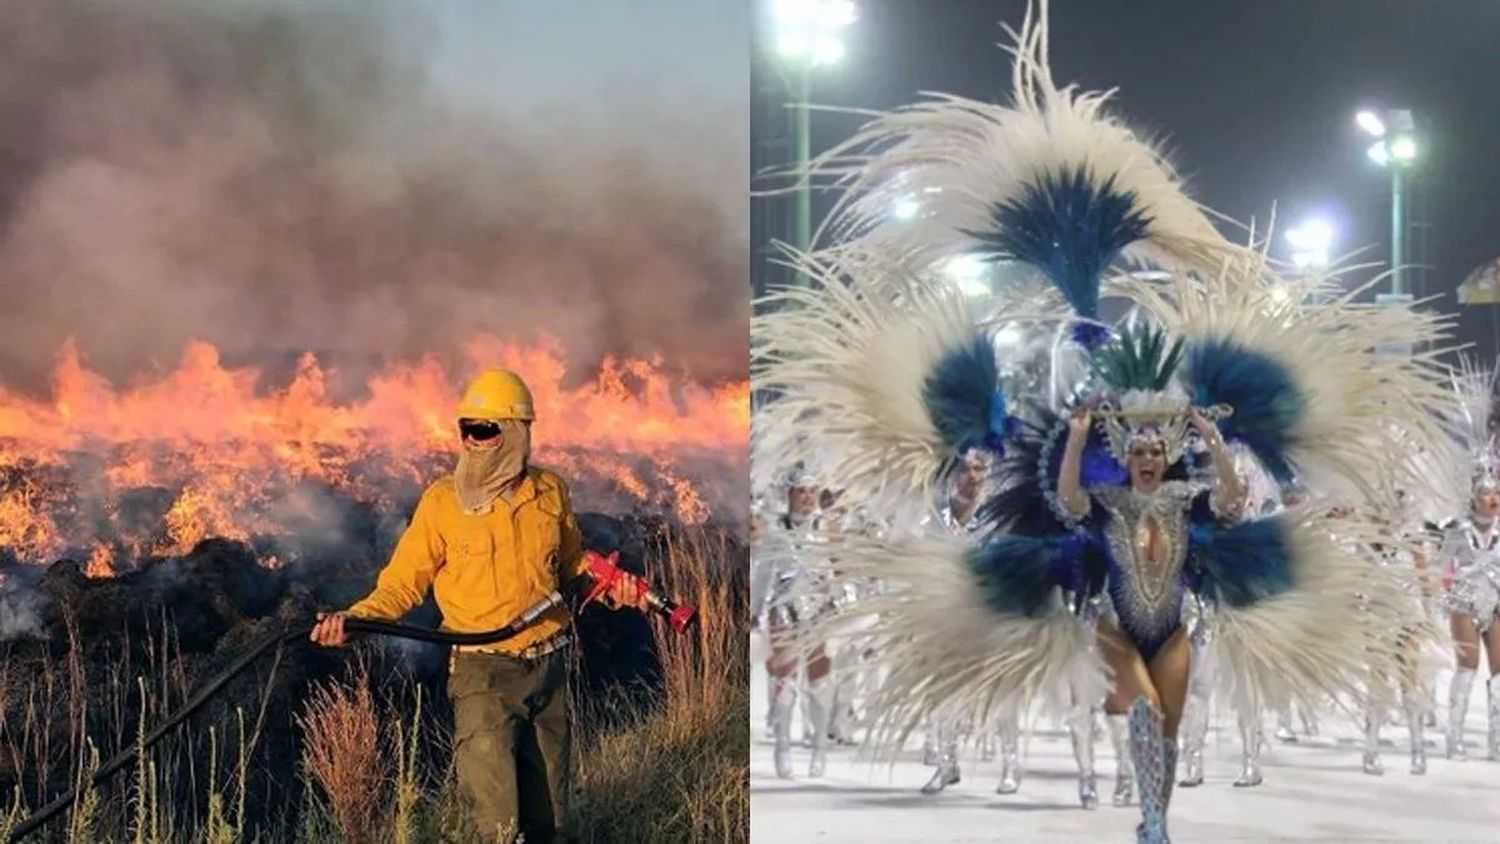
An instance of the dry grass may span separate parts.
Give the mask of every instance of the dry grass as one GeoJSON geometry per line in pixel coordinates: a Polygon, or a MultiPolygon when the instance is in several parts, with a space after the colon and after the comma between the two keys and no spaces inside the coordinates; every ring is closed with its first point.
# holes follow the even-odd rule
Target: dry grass
{"type": "Polygon", "coordinates": [[[370,687],[368,666],[358,661],[350,671],[349,683],[320,685],[310,694],[304,713],[297,719],[304,733],[304,771],[320,788],[338,830],[346,842],[377,841],[376,832],[384,825],[383,806],[388,758],[381,745],[381,722],[370,687]]]}
{"type": "MultiPolygon", "coordinates": [[[[644,714],[588,719],[597,725],[576,735],[574,824],[586,842],[748,842],[748,736],[742,725],[748,702],[748,668],[744,647],[747,612],[742,558],[724,543],[699,534],[670,549],[669,564],[650,574],[664,591],[698,607],[701,624],[684,637],[656,625],[664,691],[658,704],[644,714]]],[[[303,778],[305,801],[287,820],[289,827],[256,840],[379,842],[467,842],[451,771],[443,784],[425,784],[418,775],[419,758],[432,759],[434,734],[425,727],[421,703],[398,713],[376,699],[367,662],[357,658],[345,680],[313,688],[298,719],[304,738],[303,778]]],[[[0,837],[31,808],[51,797],[44,785],[58,770],[83,783],[100,757],[134,741],[186,697],[191,684],[171,636],[163,635],[147,649],[151,656],[144,679],[132,676],[125,660],[116,660],[103,677],[86,676],[79,659],[58,660],[37,676],[16,676],[0,659],[0,710],[18,716],[0,721],[0,837]],[[66,729],[58,731],[52,713],[67,713],[66,729]]],[[[52,834],[69,842],[249,841],[244,794],[262,726],[258,717],[248,729],[243,711],[237,723],[166,740],[146,754],[144,765],[85,798],[78,811],[51,826],[52,834]],[[200,797],[207,811],[172,804],[185,790],[200,797]]]]}
{"type": "Polygon", "coordinates": [[[698,535],[672,548],[666,570],[652,573],[666,591],[698,606],[701,622],[692,635],[678,636],[658,623],[656,631],[666,693],[661,706],[638,721],[610,726],[583,738],[576,765],[575,823],[586,841],[646,841],[739,842],[748,841],[748,734],[742,724],[748,705],[748,668],[744,645],[748,611],[735,568],[742,565],[723,543],[698,535]]]}

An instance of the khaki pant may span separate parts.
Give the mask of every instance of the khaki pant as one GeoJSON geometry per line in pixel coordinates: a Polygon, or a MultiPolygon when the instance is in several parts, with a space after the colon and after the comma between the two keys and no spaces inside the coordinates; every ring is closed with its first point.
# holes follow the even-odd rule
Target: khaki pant
{"type": "Polygon", "coordinates": [[[455,719],[455,765],[460,795],[475,826],[482,836],[498,835],[498,840],[509,844],[524,832],[526,844],[565,840],[569,798],[571,741],[568,696],[568,648],[531,660],[521,660],[497,654],[457,653],[448,682],[455,719]]]}

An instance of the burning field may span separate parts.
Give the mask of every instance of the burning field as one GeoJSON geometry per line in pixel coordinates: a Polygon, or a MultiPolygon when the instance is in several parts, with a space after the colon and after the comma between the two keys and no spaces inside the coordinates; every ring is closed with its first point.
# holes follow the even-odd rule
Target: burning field
{"type": "MultiPolygon", "coordinates": [[[[580,818],[626,814],[666,838],[736,840],[744,830],[746,750],[735,713],[742,708],[749,415],[745,89],[672,98],[672,85],[705,79],[703,54],[741,62],[745,24],[707,36],[720,11],[669,21],[626,15],[609,3],[567,20],[571,38],[625,46],[621,68],[638,66],[641,39],[668,34],[702,52],[649,73],[601,66],[582,79],[548,27],[481,5],[326,4],[18,0],[0,22],[0,443],[0,832],[128,746],[256,639],[357,599],[371,587],[423,488],[454,465],[458,389],[473,372],[498,365],[522,374],[537,403],[533,459],[568,481],[590,548],[623,551],[627,565],[701,607],[705,624],[693,637],[672,639],[639,615],[588,609],[579,616],[580,818]],[[648,783],[687,776],[665,804],[640,790],[648,783]]],[[[349,653],[288,646],[236,679],[199,715],[47,833],[64,840],[434,840],[451,834],[443,648],[368,641],[349,653]]],[[[615,817],[591,838],[643,834],[615,817]]],[[[414,620],[439,622],[430,604],[414,620]]]]}
{"type": "MultiPolygon", "coordinates": [[[[368,505],[383,517],[401,519],[424,485],[452,467],[457,444],[452,409],[457,406],[458,385],[433,358],[391,366],[364,383],[361,398],[342,403],[333,398],[337,377],[308,353],[284,385],[268,384],[257,369],[227,367],[212,344],[190,344],[174,371],[121,392],[85,367],[71,344],[53,375],[53,395],[38,400],[0,391],[0,551],[19,562],[44,563],[66,556],[82,560],[91,578],[130,570],[147,557],[182,555],[207,538],[237,539],[260,551],[261,564],[273,567],[296,561],[308,546],[325,549],[345,541],[344,514],[353,503],[368,505]]],[[[535,428],[535,460],[568,478],[579,508],[612,513],[666,515],[687,526],[711,519],[740,525],[749,389],[744,382],[705,387],[672,382],[656,362],[606,359],[593,379],[571,388],[564,386],[566,368],[556,344],[528,349],[483,336],[468,344],[471,360],[525,372],[544,415],[535,428]]]]}

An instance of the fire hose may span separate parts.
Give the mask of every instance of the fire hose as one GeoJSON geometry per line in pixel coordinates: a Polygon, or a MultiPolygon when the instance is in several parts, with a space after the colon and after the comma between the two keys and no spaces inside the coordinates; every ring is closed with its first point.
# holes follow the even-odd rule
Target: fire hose
{"type": "MultiPolygon", "coordinates": [[[[607,557],[591,552],[587,555],[588,571],[562,589],[552,591],[503,627],[485,632],[457,633],[351,616],[344,619],[345,633],[362,633],[456,646],[490,645],[511,639],[533,624],[540,616],[565,602],[565,594],[585,594],[584,604],[599,599],[621,581],[633,582],[642,595],[648,609],[665,619],[674,631],[682,634],[697,623],[696,611],[691,606],[674,603],[651,590],[645,580],[618,567],[618,552],[607,557]]],[[[102,764],[90,779],[89,788],[97,787],[137,760],[139,754],[180,726],[231,681],[267,651],[308,638],[315,625],[304,622],[263,637],[220,673],[211,678],[183,706],[139,741],[102,764]]],[[[72,789],[51,801],[11,830],[6,844],[14,844],[75,804],[80,790],[72,789]]]]}

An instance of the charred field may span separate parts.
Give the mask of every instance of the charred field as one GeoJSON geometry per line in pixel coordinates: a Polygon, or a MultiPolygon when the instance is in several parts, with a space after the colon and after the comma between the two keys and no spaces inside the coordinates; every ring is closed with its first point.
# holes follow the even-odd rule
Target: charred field
{"type": "MultiPolygon", "coordinates": [[[[452,807],[445,646],[374,638],[337,651],[298,643],[278,649],[232,680],[201,712],[146,753],[144,765],[122,771],[31,840],[106,841],[465,840],[452,807]]],[[[0,782],[9,824],[85,778],[103,760],[131,746],[253,642],[308,620],[317,609],[344,606],[370,587],[379,564],[349,565],[348,560],[379,561],[383,537],[374,506],[352,506],[346,518],[365,529],[339,533],[370,538],[365,548],[339,546],[290,554],[271,541],[202,540],[184,555],[146,557],[122,573],[90,578],[87,561],[67,558],[42,566],[11,558],[0,564],[0,612],[6,636],[0,647],[0,782]]],[[[700,606],[705,624],[687,641],[637,614],[588,607],[579,614],[574,690],[579,825],[589,840],[636,840],[649,830],[656,840],[733,839],[748,807],[740,804],[746,755],[740,730],[719,731],[743,705],[746,548],[732,531],[639,514],[621,518],[585,513],[579,517],[590,549],[621,552],[623,565],[700,606]],[[697,798],[705,779],[719,782],[697,798]]],[[[407,620],[434,627],[439,615],[429,601],[407,620]]]]}

